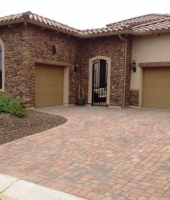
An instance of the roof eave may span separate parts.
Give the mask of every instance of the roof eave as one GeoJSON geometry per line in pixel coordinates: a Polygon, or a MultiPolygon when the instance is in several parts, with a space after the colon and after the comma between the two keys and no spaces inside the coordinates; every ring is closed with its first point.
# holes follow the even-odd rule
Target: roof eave
{"type": "Polygon", "coordinates": [[[170,28],[168,29],[158,30],[152,31],[154,30],[150,31],[140,31],[136,32],[134,31],[130,34],[134,35],[139,36],[145,35],[149,35],[161,33],[169,33],[170,32],[170,28]]]}
{"type": "Polygon", "coordinates": [[[114,32],[110,32],[104,33],[88,34],[75,34],[75,36],[83,38],[90,38],[101,37],[105,37],[114,35],[125,34],[130,34],[129,31],[118,31],[114,32]]]}
{"type": "Polygon", "coordinates": [[[27,21],[22,18],[19,19],[11,21],[9,20],[4,22],[0,22],[0,26],[10,25],[20,23],[27,21]]]}

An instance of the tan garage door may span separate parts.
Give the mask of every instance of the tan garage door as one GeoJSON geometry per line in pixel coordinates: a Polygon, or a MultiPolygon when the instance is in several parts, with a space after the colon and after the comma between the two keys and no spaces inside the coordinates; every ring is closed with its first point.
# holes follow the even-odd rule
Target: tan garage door
{"type": "Polygon", "coordinates": [[[35,75],[35,106],[38,107],[55,106],[59,106],[63,105],[63,67],[53,66],[36,64],[35,75]]]}
{"type": "Polygon", "coordinates": [[[143,86],[142,103],[142,107],[151,108],[170,109],[170,68],[166,67],[162,67],[158,68],[154,67],[156,68],[144,68],[143,71],[143,86]]]}

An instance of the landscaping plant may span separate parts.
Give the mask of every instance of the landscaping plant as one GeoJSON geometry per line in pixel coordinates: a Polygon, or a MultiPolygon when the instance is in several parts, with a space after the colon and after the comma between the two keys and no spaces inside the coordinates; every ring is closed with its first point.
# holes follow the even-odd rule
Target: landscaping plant
{"type": "Polygon", "coordinates": [[[81,92],[80,83],[79,85],[78,93],[78,97],[76,103],[76,104],[81,106],[84,105],[85,101],[83,88],[81,92]],[[81,97],[81,93],[82,91],[82,95],[81,97]]]}
{"type": "Polygon", "coordinates": [[[9,96],[4,95],[0,95],[0,113],[9,113],[10,112],[9,107],[9,103],[11,100],[9,96]]]}
{"type": "Polygon", "coordinates": [[[24,117],[26,113],[26,109],[24,108],[23,107],[20,102],[15,100],[11,100],[9,103],[9,106],[10,114],[15,115],[19,117],[24,117]]]}
{"type": "Polygon", "coordinates": [[[19,101],[12,99],[8,96],[4,95],[0,95],[0,113],[11,113],[9,114],[15,115],[19,117],[24,117],[26,113],[26,109],[24,108],[23,107],[19,101]]]}

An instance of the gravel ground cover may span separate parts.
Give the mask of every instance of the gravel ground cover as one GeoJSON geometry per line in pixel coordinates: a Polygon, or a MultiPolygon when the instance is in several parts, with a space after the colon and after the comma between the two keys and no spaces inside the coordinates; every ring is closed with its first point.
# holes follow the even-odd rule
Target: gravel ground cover
{"type": "Polygon", "coordinates": [[[20,118],[13,115],[7,114],[0,114],[0,144],[3,144],[11,141],[16,140],[23,137],[41,132],[58,126],[66,122],[68,120],[67,119],[61,116],[43,113],[36,111],[27,111],[26,117],[20,118]]]}

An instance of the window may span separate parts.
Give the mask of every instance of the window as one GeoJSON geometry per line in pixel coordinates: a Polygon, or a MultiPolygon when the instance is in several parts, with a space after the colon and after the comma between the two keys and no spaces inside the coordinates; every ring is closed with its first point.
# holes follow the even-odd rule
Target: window
{"type": "Polygon", "coordinates": [[[3,79],[2,75],[3,77],[2,69],[3,71],[2,66],[2,46],[0,44],[0,89],[2,89],[2,84],[3,86],[2,80],[3,82],[2,77],[3,79]]]}

